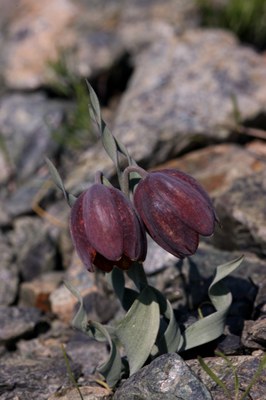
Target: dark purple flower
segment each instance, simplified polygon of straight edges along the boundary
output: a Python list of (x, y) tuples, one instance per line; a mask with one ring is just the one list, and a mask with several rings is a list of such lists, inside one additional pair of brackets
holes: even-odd
[(152, 172), (147, 174), (139, 183), (135, 191), (134, 198), (135, 206), (150, 236), (163, 248), (172, 254), (180, 258), (193, 254), (197, 250), (199, 239), (199, 235), (208, 236), (212, 234), (214, 230), (215, 222), (217, 219), (212, 203), (208, 195), (195, 179), (188, 175), (180, 171), (172, 169), (165, 169)]
[(79, 256), (89, 271), (94, 271), (94, 266), (106, 272), (110, 272), (115, 265), (124, 270), (128, 269), (134, 260), (143, 261), (146, 256), (147, 246), (145, 232), (142, 223), (136, 213), (130, 202), (120, 190), (100, 184), (96, 183), (80, 195), (74, 204), (71, 211), (70, 228), (71, 235), (74, 245)]

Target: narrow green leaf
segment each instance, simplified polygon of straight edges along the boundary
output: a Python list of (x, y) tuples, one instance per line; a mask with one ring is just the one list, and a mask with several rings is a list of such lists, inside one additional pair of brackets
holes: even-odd
[(205, 362), (202, 358), (203, 357), (198, 356), (198, 360), (203, 370), (211, 377), (213, 381), (223, 389), (225, 394), (226, 395), (228, 400), (232, 400), (232, 397), (229, 391), (224, 383), (218, 376)]
[(98, 127), (103, 146), (105, 150), (115, 165), (119, 181), (121, 180), (122, 170), (119, 159), (119, 153), (125, 156), (129, 165), (137, 164), (130, 156), (126, 148), (119, 140), (114, 137), (108, 128), (104, 120), (102, 119), (100, 105), (98, 98), (95, 92), (87, 80), (87, 82), (89, 93), (90, 100), (89, 109), (91, 117), (96, 123)]
[(210, 299), (217, 311), (225, 308), (226, 306), (230, 306), (232, 298), (231, 294), (225, 286), (222, 281), (226, 277), (236, 270), (239, 266), (243, 260), (244, 256), (242, 256), (234, 260), (226, 263), (217, 267), (215, 276), (210, 286), (208, 291)]
[(87, 333), (88, 320), (86, 311), (85, 310), (83, 302), (83, 299), (79, 292), (78, 292), (70, 282), (64, 280), (64, 284), (67, 288), (72, 294), (79, 302), (79, 307), (77, 312), (72, 321), (71, 325), (75, 328), (85, 333)]
[(125, 286), (125, 281), (124, 274), (122, 270), (116, 267), (114, 267), (112, 271), (108, 274), (106, 274), (106, 278), (108, 282), (112, 287), (116, 295), (122, 304), (124, 294)]
[(165, 317), (165, 319), (169, 321), (167, 327), (163, 333), (159, 337), (157, 340), (156, 345), (158, 349), (160, 354), (175, 352), (179, 350), (182, 346), (183, 342), (183, 338), (181, 334), (180, 328), (176, 320), (172, 307), (170, 303), (161, 293), (161, 292), (154, 288), (152, 289), (157, 297), (160, 309), (160, 313)]
[(102, 122), (100, 106), (98, 98), (94, 90), (88, 81), (87, 79), (86, 81), (88, 87), (90, 100), (90, 106), (92, 111), (91, 116), (92, 117), (96, 120), (95, 121), (100, 129), (101, 129), (101, 120)]
[(70, 207), (73, 205), (76, 200), (76, 197), (66, 191), (64, 184), (60, 175), (55, 167), (51, 161), (47, 158), (45, 158), (45, 160), (49, 169), (50, 174), (56, 186), (62, 191), (65, 198)]
[(240, 400), (245, 400), (247, 397), (250, 391), (254, 385), (261, 375), (262, 371), (266, 368), (266, 354), (264, 354), (264, 355), (260, 361), (257, 371), (254, 374), (245, 391), (241, 397)]
[(80, 390), (79, 386), (77, 382), (74, 374), (72, 371), (68, 356), (66, 352), (65, 348), (63, 344), (61, 344), (61, 348), (65, 362), (68, 375), (69, 375), (70, 381), (71, 381), (73, 385), (76, 389), (81, 400), (84, 400), (84, 398)]
[(122, 363), (120, 354), (115, 341), (111, 339), (109, 333), (103, 325), (99, 323), (94, 321), (89, 322), (90, 327), (95, 329), (102, 335), (104, 336), (110, 347), (110, 351), (109, 356), (105, 363), (104, 363), (96, 369), (105, 377), (106, 381), (110, 387), (114, 387), (121, 378), (122, 367)]
[(238, 399), (239, 389), (240, 389), (239, 378), (237, 373), (237, 369), (236, 368), (232, 362), (226, 355), (219, 351), (215, 351), (215, 354), (224, 359), (229, 367), (230, 367), (234, 376), (235, 395), (235, 398)]
[(217, 311), (212, 314), (205, 317), (196, 322), (187, 328), (183, 334), (184, 339), (184, 343), (181, 350), (185, 350), (204, 344), (217, 338), (223, 334), (225, 324), (226, 316), (232, 302), (232, 296), (230, 292), (221, 281), (232, 272), (238, 268), (244, 257), (238, 257), (240, 258), (222, 265), (217, 268), (215, 277), (209, 288), (209, 296), (213, 305)]
[(136, 291), (132, 289), (128, 288), (125, 287), (125, 279), (123, 271), (120, 269), (115, 267), (109, 274), (106, 274), (106, 278), (109, 283), (112, 287), (121, 304), (125, 311), (128, 311), (130, 307), (131, 307), (133, 303), (139, 295), (139, 292)]
[(120, 355), (115, 340), (112, 339), (111, 335), (112, 333), (114, 337), (114, 328), (109, 327), (108, 326), (109, 330), (101, 324), (97, 322), (92, 321), (88, 321), (87, 315), (84, 306), (82, 297), (78, 291), (68, 282), (64, 282), (66, 286), (70, 291), (78, 300), (80, 304), (77, 313), (72, 321), (72, 326), (81, 331), (85, 333), (89, 336), (94, 338), (100, 341), (107, 341), (110, 347), (110, 351), (109, 356), (105, 363), (101, 365), (98, 369), (100, 373), (104, 376), (109, 386), (112, 387), (120, 380), (121, 376), (122, 364)]
[(141, 368), (149, 356), (156, 339), (158, 333), (160, 321), (160, 311), (156, 296), (151, 288), (148, 286), (144, 288), (139, 296), (135, 301), (123, 319), (118, 323), (115, 331), (118, 338), (125, 348), (130, 370), (130, 376), (140, 368)]
[[(82, 296), (80, 294), (69, 281), (64, 281), (64, 283), (67, 288), (78, 301), (79, 302), (79, 306), (78, 310), (72, 320), (71, 324), (74, 328), (79, 330), (86, 334), (90, 337), (98, 341), (106, 341), (106, 340), (105, 336), (101, 334), (99, 330), (95, 330), (91, 324), (91, 321), (88, 320), (86, 311), (84, 307), (84, 304)], [(105, 328), (108, 332), (111, 337), (115, 338), (114, 328), (111, 326), (106, 326)]]

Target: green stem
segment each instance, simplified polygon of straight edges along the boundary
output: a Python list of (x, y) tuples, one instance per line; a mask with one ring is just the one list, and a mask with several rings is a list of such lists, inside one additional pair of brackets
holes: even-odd
[(129, 190), (130, 174), (133, 173), (137, 174), (138, 175), (142, 178), (144, 179), (148, 174), (148, 172), (142, 168), (136, 165), (131, 165), (124, 169), (121, 179), (121, 189), (125, 194), (128, 198), (129, 196)]
[(127, 272), (127, 274), (131, 280), (132, 280), (139, 291), (140, 291), (145, 287), (148, 285), (147, 277), (143, 267), (143, 264), (139, 262), (135, 262), (132, 266)]
[(61, 344), (61, 347), (63, 355), (65, 361), (68, 374), (70, 379), (72, 383), (76, 389), (79, 395), (81, 400), (84, 400), (84, 398), (81, 392), (77, 382), (73, 373), (71, 369), (70, 363), (64, 346), (65, 345)]

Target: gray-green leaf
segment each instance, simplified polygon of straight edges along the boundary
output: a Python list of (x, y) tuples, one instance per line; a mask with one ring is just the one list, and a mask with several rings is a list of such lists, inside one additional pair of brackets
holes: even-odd
[(142, 291), (138, 298), (135, 301), (125, 316), (118, 324), (115, 332), (119, 340), (125, 348), (128, 360), (131, 375), (141, 368), (149, 356), (156, 340), (159, 328), (160, 320), (160, 311), (156, 296), (153, 290), (147, 285)]
[(76, 197), (70, 193), (67, 192), (65, 188), (64, 184), (60, 175), (56, 168), (51, 161), (47, 158), (45, 158), (45, 160), (49, 169), (49, 171), (54, 182), (57, 187), (62, 191), (65, 198), (65, 199), (70, 207), (73, 205), (76, 200)]
[(181, 350), (185, 350), (204, 344), (217, 338), (223, 334), (226, 316), (232, 301), (232, 297), (231, 293), (223, 283), (222, 280), (232, 272), (238, 268), (244, 257), (242, 256), (237, 259), (217, 267), (216, 274), (209, 288), (209, 296), (212, 303), (217, 311), (212, 314), (205, 317), (196, 322), (187, 328), (183, 334), (184, 338), (184, 343)]

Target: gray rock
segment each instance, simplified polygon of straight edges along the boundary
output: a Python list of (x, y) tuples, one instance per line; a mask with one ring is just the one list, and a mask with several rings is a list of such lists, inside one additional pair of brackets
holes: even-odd
[(45, 224), (44, 220), (34, 217), (22, 217), (14, 221), (14, 229), (10, 235), (10, 240), (15, 249), (16, 257), (16, 262), (23, 279), (27, 281), (35, 278), (42, 273), (50, 271), (54, 269), (56, 265), (56, 249), (55, 244), (51, 239), (49, 233), (48, 225)]
[(256, 283), (258, 287), (258, 291), (255, 302), (254, 306), (257, 314), (262, 316), (264, 315), (265, 317), (266, 313), (266, 277), (264, 277), (258, 276), (258, 280), (253, 283)]
[(224, 249), (231, 250), (238, 249), (236, 250), (253, 252), (261, 256), (266, 256), (266, 230), (262, 221), (265, 221), (266, 215), (265, 201), (266, 189), (266, 169), (260, 172), (246, 177), (240, 178), (234, 181), (229, 189), (215, 201), (216, 210), (221, 222), (223, 229), (217, 229), (213, 239), (215, 245)]
[[(239, 380), (239, 394), (241, 396), (251, 381), (253, 376), (257, 372), (260, 361), (263, 356), (262, 351), (258, 351), (250, 355), (229, 357), (230, 360), (235, 367)], [(235, 380), (232, 368), (227, 364), (225, 360), (220, 357), (214, 357), (210, 358), (205, 358), (204, 360), (211, 370), (215, 372), (225, 385), (234, 399), (235, 391)], [(224, 390), (215, 382), (212, 379), (202, 368), (197, 360), (190, 360), (186, 362), (208, 388), (213, 396), (214, 400), (223, 400), (228, 399), (228, 394), (225, 394)], [(266, 372), (265, 368), (251, 387), (249, 398), (253, 400), (262, 400), (265, 396), (266, 387), (265, 382)]]
[(197, 6), (193, 0), (181, 1), (183, 0), (168, 0), (162, 3), (157, 0), (140, 1), (138, 0), (126, 0), (120, 8), (120, 18), (118, 26), (118, 32), (126, 48), (130, 53), (137, 54), (142, 50), (148, 47), (150, 44), (155, 43), (163, 37), (161, 36), (167, 36), (175, 30), (179, 34), (185, 30), (199, 25), (199, 18)]
[(208, 146), (204, 148), (191, 151), (182, 156), (177, 157), (157, 166), (156, 169), (175, 168), (183, 171), (191, 175), (199, 181), (212, 198), (218, 197), (232, 185), (233, 181), (241, 177), (246, 177), (255, 173), (265, 170), (265, 164), (266, 146), (264, 141), (254, 141), (244, 146), (234, 143), (226, 143)]
[(44, 180), (43, 178), (37, 178), (33, 178), (28, 180), (20, 186), (17, 187), (13, 192), (8, 194), (8, 195), (4, 200), (9, 219), (11, 220), (19, 216), (23, 215), (27, 215), (32, 213), (34, 205), (34, 200), (38, 195), (43, 188)]
[(147, 254), (144, 265), (145, 267), (145, 271), (147, 275), (151, 275), (159, 272), (171, 265), (175, 265), (177, 261), (176, 257), (167, 252), (158, 245), (152, 240), (150, 236), (147, 237), (148, 241), (148, 247)]
[[(226, 251), (218, 249), (202, 241), (196, 253), (192, 256), (182, 261), (176, 259), (176, 263), (167, 267), (162, 271), (149, 277), (149, 282), (158, 289), (163, 292), (175, 308), (184, 306), (189, 310), (198, 308), (208, 299), (207, 294), (208, 288), (214, 275), (216, 268), (220, 265), (238, 258), (243, 253)], [(244, 260), (239, 268), (226, 278), (225, 282), (233, 294), (234, 300), (234, 306), (231, 310), (232, 315), (237, 315), (242, 321), (245, 317), (250, 318), (253, 311), (253, 305), (256, 297), (257, 289), (256, 282), (260, 280), (262, 270), (265, 266), (265, 262), (252, 254), (246, 253)]]
[(79, 0), (74, 2), (67, 0), (54, 0), (52, 6), (42, 2), (37, 8), (33, 0), (25, 0), (26, 14), (16, 7), (4, 7), (3, 13), (6, 17), (4, 22), (5, 32), (2, 42), (2, 60), (0, 57), (1, 68), (5, 84), (9, 87), (19, 89), (35, 89), (44, 84), (51, 83), (53, 75), (50, 63), (59, 59), (64, 52), (68, 67), (78, 75), (92, 77), (108, 69), (127, 51), (131, 53), (139, 52), (141, 49), (174, 29), (179, 32), (198, 24), (197, 8), (192, 0), (183, 1), (179, 0), (166, 0), (163, 5), (157, 0), (141, 1), (111, 1)]
[(108, 179), (114, 176), (115, 172), (115, 168), (111, 160), (104, 150), (103, 150), (102, 144), (98, 143), (93, 146), (80, 155), (79, 159), (75, 165), (72, 170), (70, 170), (65, 182), (66, 189), (74, 194), (78, 195), (79, 194), (90, 186), (94, 181), (95, 175), (97, 171), (101, 171)]
[(265, 112), (266, 86), (266, 74), (264, 58), (251, 49), (240, 46), (232, 34), (217, 30), (192, 30), (186, 32), (181, 37), (173, 36), (163, 37), (141, 55), (137, 61), (136, 68), (118, 110), (116, 122), (113, 131), (120, 140), (127, 146), (130, 153), (137, 161), (141, 161), (150, 166), (164, 161), (168, 158), (193, 145), (228, 139), (232, 127), (235, 123), (233, 98), (235, 97), (242, 121), (254, 118), (259, 114)]
[(0, 335), (0, 342), (5, 343), (16, 340), (28, 334), (33, 332), (37, 325), (43, 321), (41, 315), (40, 311), (35, 308), (25, 307), (21, 307), (11, 306), (13, 307), (0, 306), (0, 324), (1, 328)]
[(108, 356), (108, 353), (106, 343), (101, 343), (91, 339), (84, 334), (80, 333), (75, 333), (68, 342), (66, 346), (66, 351), (72, 360), (75, 360), (81, 366), (84, 380), (88, 380), (90, 376), (94, 373), (97, 367), (105, 362)]
[[(1, 363), (0, 380), (0, 400), (11, 400), (15, 399), (26, 400), (32, 399), (47, 400), (48, 396), (65, 387), (72, 386), (67, 370), (65, 361), (62, 354), (61, 356), (46, 358), (29, 358), (13, 357)], [(76, 379), (80, 376), (80, 369), (78, 365), (71, 362), (71, 369), (73, 374)]]
[(79, 393), (76, 388), (71, 388), (64, 390), (60, 391), (60, 392), (50, 396), (48, 400), (79, 400), (81, 399), (80, 392), (83, 400), (111, 400), (112, 398), (112, 392), (109, 390), (104, 388), (93, 386), (83, 386), (79, 388)]
[[(105, 323), (112, 319), (116, 313), (119, 307), (118, 301), (108, 286), (104, 275), (100, 272), (90, 273), (86, 269), (76, 254), (75, 253), (71, 264), (65, 274), (64, 281), (69, 282), (80, 293), (83, 298), (86, 311), (89, 319), (96, 320)], [(51, 293), (49, 300), (50, 300), (52, 312), (62, 321), (70, 323), (77, 309), (77, 300), (70, 292), (65, 285), (61, 285)]]
[(0, 252), (1, 256), (0, 265), (0, 305), (9, 305), (13, 303), (17, 297), (19, 280), (19, 271), (17, 265), (13, 262), (14, 260), (15, 253), (7, 239), (4, 235), (0, 234)]
[(8, 94), (1, 98), (0, 103), (0, 128), (2, 136), (2, 140), (8, 156), (8, 161), (14, 172), (20, 179), (28, 177), (35, 172), (44, 162), (44, 157), (52, 154), (57, 148), (59, 144), (54, 141), (52, 135), (59, 126), (62, 121), (64, 113), (63, 109), (63, 105), (56, 101), (47, 99), (45, 95), (40, 92), (35, 94)]
[(131, 376), (116, 392), (114, 396), (114, 400), (147, 400), (151, 399), (156, 400), (168, 398), (170, 400), (179, 399), (186, 400), (203, 400), (212, 399), (212, 397), (208, 390), (196, 376), (188, 367), (181, 357), (176, 354), (166, 354), (156, 359), (150, 364)]
[(43, 273), (38, 277), (34, 279), (29, 282), (22, 282), (20, 286), (19, 295), (19, 306), (26, 306), (35, 307), (39, 309), (44, 312), (51, 312), (51, 306), (49, 298), (50, 294), (57, 288), (62, 281), (63, 277), (63, 272), (59, 271), (51, 271), (53, 272)]
[(245, 322), (243, 330), (241, 339), (245, 347), (253, 349), (260, 349), (265, 350), (266, 348), (266, 319), (264, 315), (263, 317), (262, 317), (255, 321), (250, 320), (246, 321)]
[(5, 40), (3, 48), (2, 74), (5, 84), (9, 87), (19, 89), (34, 89), (45, 82), (45, 78), (49, 72), (49, 63), (55, 60), (59, 47), (64, 48), (73, 44), (73, 39), (69, 26), (73, 21), (77, 10), (73, 2), (66, 0), (57, 0), (50, 3), (43, 3), (36, 6), (35, 2), (30, 0), (26, 0), (23, 5), (23, 10), (19, 7), (14, 7), (10, 13), (9, 18), (5, 23)]

